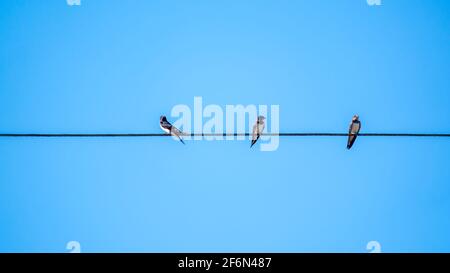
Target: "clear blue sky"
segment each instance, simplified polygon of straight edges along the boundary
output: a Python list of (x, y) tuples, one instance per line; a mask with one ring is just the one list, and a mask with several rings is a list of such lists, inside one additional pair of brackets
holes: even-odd
[[(382, 6), (368, 6), (366, 0), (324, 1), (157, 1), (81, 0), (81, 6), (68, 6), (65, 0), (39, 1), (0, 1), (0, 133), (159, 133), (159, 115), (168, 114), (175, 104), (192, 105), (194, 96), (202, 96), (205, 104), (280, 104), (280, 129), (284, 132), (346, 132), (352, 115), (358, 112), (362, 122), (362, 132), (450, 133), (450, 1), (382, 0)], [(184, 146), (171, 138), (28, 139), (0, 138), (0, 252), (64, 252), (67, 241), (79, 241), (84, 252), (367, 252), (366, 243), (372, 240), (380, 242), (383, 252), (450, 252), (450, 139), (387, 138), (359, 137), (351, 151), (347, 151), (345, 137), (282, 138), (277, 152), (263, 152), (249, 148), (249, 141), (189, 141)]]

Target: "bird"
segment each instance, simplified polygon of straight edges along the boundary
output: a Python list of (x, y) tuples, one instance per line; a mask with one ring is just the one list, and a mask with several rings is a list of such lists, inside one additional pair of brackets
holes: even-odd
[(349, 129), (348, 141), (347, 145), (347, 149), (350, 149), (353, 145), (361, 128), (361, 122), (359, 121), (359, 117), (358, 115), (354, 115), (350, 124)]
[(258, 116), (257, 120), (254, 126), (253, 127), (252, 136), (252, 140), (250, 148), (256, 143), (263, 131), (265, 127), (265, 123), (264, 120), (267, 119), (263, 116)]
[(160, 126), (162, 130), (168, 134), (178, 137), (179, 140), (184, 144), (185, 144), (181, 136), (184, 133), (170, 123), (169, 121), (168, 123), (166, 116), (160, 116)]

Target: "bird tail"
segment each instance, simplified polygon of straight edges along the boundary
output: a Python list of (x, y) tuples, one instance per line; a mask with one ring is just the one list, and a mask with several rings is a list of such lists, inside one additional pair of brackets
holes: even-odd
[(252, 148), (252, 146), (256, 143), (260, 136), (258, 135), (256, 139), (252, 140), (252, 142), (250, 148)]
[(357, 135), (353, 135), (355, 136), (349, 136), (349, 139), (347, 145), (347, 149), (351, 149), (351, 148), (353, 145), (357, 137)]
[(174, 127), (172, 127), (171, 132), (172, 135), (177, 137), (180, 141), (181, 143), (185, 144), (185, 143), (181, 136), (183, 135), (183, 132)]

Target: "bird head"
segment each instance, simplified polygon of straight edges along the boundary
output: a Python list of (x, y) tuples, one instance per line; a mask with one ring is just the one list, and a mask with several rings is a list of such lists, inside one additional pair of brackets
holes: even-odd
[(353, 116), (352, 121), (358, 121), (359, 120), (359, 116), (357, 114)]
[(267, 119), (263, 116), (262, 115), (258, 116), (258, 122), (261, 122), (259, 123), (264, 122), (265, 119)]
[(161, 117), (160, 115), (160, 122), (166, 122), (167, 121), (166, 116), (162, 115)]

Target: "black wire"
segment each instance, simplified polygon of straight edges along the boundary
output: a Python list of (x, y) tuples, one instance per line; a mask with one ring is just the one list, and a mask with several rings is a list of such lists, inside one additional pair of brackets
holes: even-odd
[[(6, 133), (4, 134), (0, 134), (0, 137), (157, 137), (170, 136), (169, 134), (147, 133), (78, 133), (80, 134), (74, 133), (67, 134), (61, 133), (56, 133), (52, 134), (46, 133), (41, 134), (21, 133)], [(389, 137), (450, 137), (450, 134), (437, 134), (415, 133), (361, 133), (357, 136)], [(288, 137), (299, 136), (348, 136), (348, 133), (277, 133), (267, 133), (262, 135), (271, 136), (284, 136)], [(214, 133), (210, 134), (206, 133), (195, 133), (191, 134), (185, 134), (181, 136), (189, 136), (193, 137), (198, 136), (224, 136), (222, 137), (231, 136), (250, 136), (250, 133), (233, 133), (229, 134), (225, 133), (220, 134)]]

